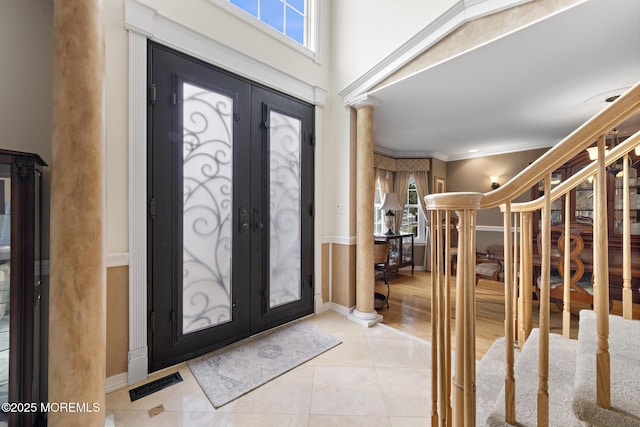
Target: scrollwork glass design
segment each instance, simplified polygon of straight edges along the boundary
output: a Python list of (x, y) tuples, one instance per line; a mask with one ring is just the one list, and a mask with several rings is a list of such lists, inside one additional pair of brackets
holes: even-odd
[(271, 308), (300, 300), (301, 296), (301, 284), (300, 271), (301, 251), (300, 192), (301, 194), (300, 162), (301, 120), (271, 111), (270, 116), (270, 152), (269, 156), (270, 172), (270, 273), (269, 291)]
[(232, 136), (233, 99), (184, 82), (183, 87), (183, 263), (182, 333), (186, 334), (232, 321), (231, 257), (232, 253)]

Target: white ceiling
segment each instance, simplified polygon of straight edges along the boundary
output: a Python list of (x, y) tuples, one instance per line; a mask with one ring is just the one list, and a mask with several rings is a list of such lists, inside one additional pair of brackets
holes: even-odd
[[(552, 146), (561, 140), (604, 107), (604, 99), (622, 88), (627, 88), (640, 81), (640, 0), (591, 0), (534, 24), (384, 88), (368, 93), (380, 102), (374, 111), (374, 143), (377, 151), (397, 156), (435, 156), (447, 161)], [(621, 128), (640, 125), (640, 121), (623, 124)], [(473, 149), (480, 150), (474, 154), (468, 152)]]

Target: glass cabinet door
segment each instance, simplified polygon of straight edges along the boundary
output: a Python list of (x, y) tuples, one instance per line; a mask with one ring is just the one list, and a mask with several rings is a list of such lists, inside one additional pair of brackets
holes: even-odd
[[(638, 184), (637, 171), (634, 167), (630, 167), (628, 180), (629, 190), (630, 227), (630, 231), (632, 235), (640, 235), (640, 195), (638, 192)], [(613, 225), (615, 234), (622, 234), (623, 230), (623, 206), (623, 200), (624, 182), (625, 178), (622, 176), (615, 176), (614, 211), (614, 221)]]
[[(40, 362), (46, 363), (46, 358), (40, 359), (42, 355), (40, 344), (40, 306), (39, 271), (41, 224), (40, 220), (41, 196), (39, 167), (46, 164), (35, 154), (10, 151), (0, 149), (0, 403), (31, 403), (40, 401)], [(0, 412), (0, 425), (37, 425), (45, 417), (37, 408), (36, 413), (28, 411), (18, 412)]]
[(402, 237), (402, 263), (410, 263), (413, 258), (413, 244), (412, 240), (414, 235), (410, 234)]
[(389, 251), (389, 265), (390, 267), (394, 266), (398, 266), (401, 262), (401, 248), (400, 244), (401, 240), (397, 237), (389, 237), (388, 240), (390, 244)]
[(11, 205), (11, 165), (7, 164), (0, 164), (0, 403), (4, 403), (8, 402), (9, 396), (9, 349), (10, 343), (9, 339), (10, 335), (10, 269), (11, 237), (11, 217), (10, 213)]
[[(559, 198), (552, 202), (551, 207), (551, 224), (557, 224), (562, 223), (563, 219), (563, 198)], [(563, 176), (561, 172), (553, 172), (551, 175), (551, 189), (555, 188), (558, 185), (563, 181)], [(544, 195), (544, 179), (539, 182), (538, 188), (538, 196), (540, 197)], [(540, 227), (541, 223), (539, 222), (538, 226)]]
[[(593, 179), (591, 178), (577, 186), (575, 190), (575, 221), (579, 223), (588, 224), (592, 225), (593, 223), (594, 194), (593, 189)], [(585, 166), (578, 168), (578, 171), (584, 167)]]

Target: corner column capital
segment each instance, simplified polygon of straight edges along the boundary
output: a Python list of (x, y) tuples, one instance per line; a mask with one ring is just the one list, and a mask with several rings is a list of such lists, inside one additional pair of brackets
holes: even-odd
[(380, 101), (377, 99), (365, 93), (353, 99), (348, 105), (356, 109), (356, 110), (365, 107), (369, 107), (374, 108), (380, 105)]

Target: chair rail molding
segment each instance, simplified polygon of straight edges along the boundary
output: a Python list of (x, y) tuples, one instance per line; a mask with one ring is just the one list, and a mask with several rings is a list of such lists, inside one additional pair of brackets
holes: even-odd
[(107, 253), (106, 258), (106, 267), (108, 268), (125, 266), (129, 266), (129, 256), (128, 252), (113, 252), (111, 253)]

